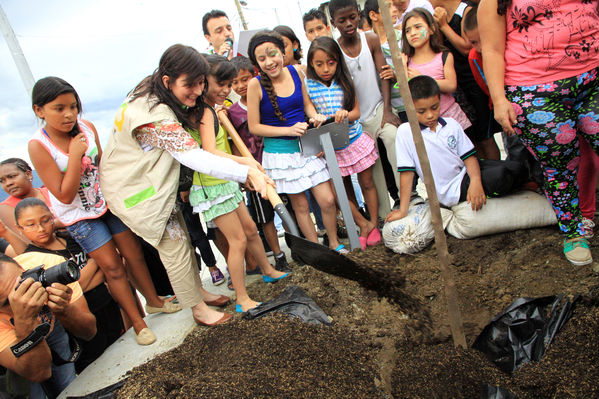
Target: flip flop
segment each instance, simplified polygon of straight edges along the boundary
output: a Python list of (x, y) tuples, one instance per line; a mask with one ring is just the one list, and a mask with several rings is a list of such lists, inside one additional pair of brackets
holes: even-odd
[(367, 237), (358, 236), (361, 248), (363, 251), (366, 250), (367, 244)]
[(381, 242), (381, 235), (378, 229), (379, 228), (375, 228), (368, 234), (367, 241), (367, 245), (369, 246), (373, 246)]
[(346, 254), (350, 252), (345, 248), (346, 247), (342, 244), (340, 244), (336, 249), (335, 247), (335, 251), (340, 254)]

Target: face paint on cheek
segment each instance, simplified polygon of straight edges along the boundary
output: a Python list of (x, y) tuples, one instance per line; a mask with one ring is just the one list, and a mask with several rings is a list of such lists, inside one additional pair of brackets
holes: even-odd
[(425, 28), (421, 28), (420, 33), (420, 37), (418, 38), (422, 39), (426, 39), (428, 36), (428, 30)]

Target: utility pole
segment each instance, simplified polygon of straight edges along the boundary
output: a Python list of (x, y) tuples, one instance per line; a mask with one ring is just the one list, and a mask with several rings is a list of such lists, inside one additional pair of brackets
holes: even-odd
[(243, 26), (244, 30), (248, 30), (248, 27), (244, 17), (242, 7), (239, 0), (235, 0), (235, 2), (238, 12), (240, 18)]
[(35, 81), (18, 41), (5, 13), (0, 4), (0, 30), (6, 41), (14, 61), (16, 65), (28, 95), (31, 96), (31, 92)]

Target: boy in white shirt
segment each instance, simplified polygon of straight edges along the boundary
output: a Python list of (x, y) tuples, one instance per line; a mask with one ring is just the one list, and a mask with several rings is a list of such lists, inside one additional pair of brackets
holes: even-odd
[[(440, 89), (435, 80), (428, 76), (421, 75), (410, 79), (409, 85), (429, 160), (439, 201), (442, 205), (450, 207), (466, 199), (475, 211), (480, 210), (486, 202), (487, 196), (494, 197), (505, 195), (521, 185), (526, 174), (524, 166), (516, 161), (494, 161), (484, 160), (479, 163), (474, 146), (459, 124), (453, 118), (440, 118)], [(415, 172), (421, 179), (423, 175), (416, 151), (409, 124), (404, 122), (398, 129), (396, 137), (396, 151), (398, 172), (400, 173), (400, 208), (389, 213), (386, 218), (386, 222), (401, 219), (408, 214), (411, 193)]]

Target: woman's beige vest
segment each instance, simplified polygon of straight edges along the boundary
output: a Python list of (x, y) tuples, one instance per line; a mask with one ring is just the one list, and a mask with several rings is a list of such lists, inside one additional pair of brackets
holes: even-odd
[(180, 165), (168, 152), (156, 147), (148, 151), (143, 150), (133, 134), (134, 129), (149, 123), (165, 120), (176, 121), (176, 117), (167, 105), (161, 104), (150, 110), (153, 100), (146, 98), (139, 98), (132, 102), (126, 101), (120, 108), (116, 115), (114, 128), (100, 162), (100, 176), (101, 188), (109, 208), (115, 214), (134, 232), (152, 245), (158, 245), (166, 228), (166, 224), (173, 210), (177, 193)]

